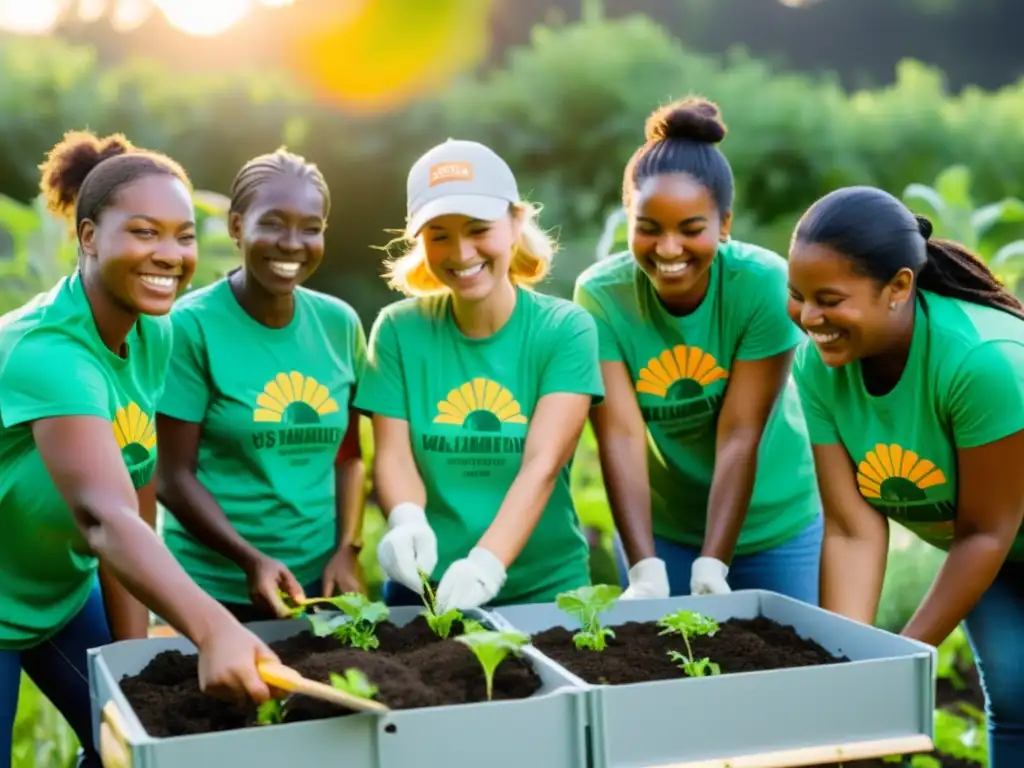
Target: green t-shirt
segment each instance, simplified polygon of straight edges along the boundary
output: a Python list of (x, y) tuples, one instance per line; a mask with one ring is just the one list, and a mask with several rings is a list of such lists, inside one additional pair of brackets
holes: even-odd
[[(916, 307), (915, 324), (908, 361), (898, 383), (889, 393), (876, 397), (865, 390), (860, 363), (829, 369), (811, 343), (800, 350), (793, 370), (803, 402), (812, 444), (843, 444), (857, 469), (857, 483), (862, 496), (876, 509), (940, 549), (948, 551), (953, 538), (957, 493), (957, 450), (987, 444), (1024, 429), (1024, 321), (1002, 311), (921, 291)], [(1024, 560), (1024, 539), (1019, 533), (1009, 559)]]
[[(171, 314), (174, 330), (174, 352), (159, 412), (178, 420), (202, 424), (196, 471), (199, 482), (210, 492), (238, 533), (258, 550), (286, 564), (301, 584), (307, 585), (319, 578), (337, 543), (335, 460), (349, 421), (349, 410), (365, 360), (365, 335), (355, 310), (339, 299), (304, 288), (295, 290), (295, 314), (289, 326), (273, 330), (250, 317), (239, 305), (226, 278), (180, 298)], [(249, 597), (244, 572), (233, 562), (199, 543), (171, 514), (164, 525), (164, 541), (191, 577), (217, 600), (247, 604)]]
[(26, 305), (0, 318), (0, 532), (0, 649), (22, 649), (35, 646), (60, 630), (84, 606), (93, 585), (98, 562), (76, 525), (72, 513), (59, 494), (40, 457), (31, 432), (31, 421), (50, 417), (93, 416), (109, 419), (134, 487), (141, 488), (151, 479), (156, 461), (154, 407), (163, 382), (171, 350), (171, 328), (167, 317), (142, 316), (127, 337), (128, 358), (117, 357), (100, 340), (78, 271)]
[[(384, 308), (373, 325), (366, 375), (355, 402), (360, 411), (408, 421), (414, 457), (427, 491), (426, 514), (438, 540), (438, 563), (433, 576), (439, 580), (452, 561), (465, 557), (490, 526), (520, 468), (528, 427), (539, 399), (550, 393), (581, 393), (600, 399), (604, 393), (597, 355), (597, 334), (592, 319), (569, 301), (518, 288), (516, 306), (507, 324), (488, 338), (470, 338), (461, 333), (453, 320), (449, 296), (404, 300)], [(570, 494), (570, 468), (568, 464), (559, 474), (554, 490), (528, 543), (507, 572), (507, 581), (493, 604), (552, 601), (557, 593), (589, 584), (589, 553)]]
[[(648, 429), (648, 462), (653, 530), (657, 536), (694, 547), (703, 545), (709, 496), (715, 466), (717, 422), (734, 362), (770, 358), (798, 346), (803, 336), (788, 317), (786, 261), (773, 252), (733, 240), (721, 245), (713, 262), (707, 295), (697, 309), (687, 316), (675, 317), (663, 307), (651, 282), (629, 251), (601, 261), (580, 274), (573, 298), (594, 316), (599, 330), (601, 361), (624, 362), (633, 380), (638, 402)], [(810, 447), (797, 393), (791, 379), (780, 395), (762, 437), (752, 498), (735, 552), (739, 556), (775, 547), (805, 529), (820, 512)]]

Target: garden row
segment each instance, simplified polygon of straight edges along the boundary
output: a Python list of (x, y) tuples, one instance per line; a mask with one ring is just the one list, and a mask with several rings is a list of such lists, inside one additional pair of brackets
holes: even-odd
[(252, 624), (286, 664), (309, 678), (388, 707), (382, 712), (358, 712), (297, 694), (261, 705), (224, 703), (199, 692), (195, 649), (182, 638), (127, 641), (92, 651), (89, 667), (97, 727), (102, 727), (110, 768), (129, 765), (177, 768), (194, 765), (245, 764), (248, 768), (277, 767), (290, 759), (363, 768), (409, 765), (447, 767), (462, 747), (491, 768), (529, 764), (564, 767), (759, 765), (882, 765), (881, 756), (932, 751), (937, 661), (935, 649), (770, 592), (750, 591), (720, 596), (619, 602), (619, 587), (596, 585), (560, 595), (555, 603), (437, 615), (428, 584), (423, 607), (390, 608), (354, 593), (294, 607), (292, 619)]

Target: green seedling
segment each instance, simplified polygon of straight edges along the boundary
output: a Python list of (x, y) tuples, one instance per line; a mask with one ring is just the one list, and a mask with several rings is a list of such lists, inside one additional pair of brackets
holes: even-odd
[(320, 637), (332, 636), (342, 642), (364, 650), (369, 650), (379, 647), (379, 641), (375, 634), (376, 625), (388, 618), (389, 610), (383, 602), (371, 602), (361, 593), (351, 592), (330, 598), (319, 598), (309, 603), (329, 604), (341, 611), (342, 615), (326, 619), (313, 614), (307, 616), (314, 635)]
[(260, 704), (257, 710), (257, 721), (259, 725), (271, 725), (283, 723), (286, 713), (286, 701), (278, 699), (270, 699)]
[(708, 658), (694, 659), (690, 641), (693, 637), (714, 635), (719, 629), (718, 623), (713, 619), (691, 610), (680, 610), (665, 616), (658, 620), (658, 626), (663, 628), (659, 635), (677, 633), (682, 636), (687, 650), (686, 656), (674, 650), (668, 652), (669, 657), (674, 661), (691, 677), (702, 677), (708, 674), (715, 675), (721, 674), (720, 666)]
[(491, 701), (493, 692), (493, 679), (495, 671), (500, 664), (510, 652), (518, 654), (522, 647), (530, 642), (529, 636), (523, 633), (514, 631), (488, 631), (484, 630), (462, 635), (454, 639), (462, 643), (472, 650), (482, 667), (484, 672), (486, 683), (487, 699)]
[(331, 685), (337, 689), (363, 699), (372, 700), (378, 692), (378, 687), (372, 684), (360, 669), (350, 668), (341, 675), (331, 672), (330, 677)]
[(462, 622), (464, 634), (470, 634), (489, 631), (483, 623), (477, 620), (463, 618)]
[(435, 610), (435, 595), (430, 585), (429, 576), (426, 572), (419, 570), (419, 574), (423, 588), (423, 599), (426, 609), (420, 614), (425, 617), (429, 627), (439, 638), (448, 638), (454, 623), (463, 619), (463, 614), (456, 609), (451, 609), (441, 614), (437, 614)]
[(614, 631), (607, 627), (601, 627), (598, 618), (600, 614), (612, 608), (616, 603), (623, 590), (617, 585), (600, 584), (582, 587), (571, 591), (559, 594), (556, 598), (556, 606), (580, 621), (581, 629), (572, 636), (576, 648), (603, 651), (606, 646), (606, 639), (615, 637)]

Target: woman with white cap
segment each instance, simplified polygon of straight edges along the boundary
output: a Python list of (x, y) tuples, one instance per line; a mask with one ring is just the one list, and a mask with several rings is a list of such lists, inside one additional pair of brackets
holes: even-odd
[(537, 209), (520, 199), (516, 179), (506, 163), (489, 148), (476, 142), (450, 140), (431, 149), (412, 166), (407, 182), (407, 253), (388, 263), (388, 284), (410, 297), (384, 308), (372, 327), (365, 376), (354, 406), (372, 416), (375, 442), (374, 480), (388, 528), (377, 553), (385, 574), (384, 599), (390, 605), (421, 603), (421, 573), (438, 575), (437, 610), (466, 610), (484, 605), (552, 601), (558, 593), (589, 584), (588, 549), (570, 496), (570, 463), (592, 404), (603, 398), (595, 322), (586, 311), (570, 302), (530, 290), (548, 274), (554, 246), (537, 224)]

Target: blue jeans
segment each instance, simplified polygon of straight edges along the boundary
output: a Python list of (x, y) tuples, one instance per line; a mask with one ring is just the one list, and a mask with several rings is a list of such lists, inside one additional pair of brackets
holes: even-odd
[(415, 606), (420, 607), (424, 606), (423, 597), (399, 582), (390, 579), (386, 579), (382, 586), (382, 598), (384, 603), (390, 607), (407, 606)]
[(87, 650), (112, 643), (99, 584), (93, 588), (86, 604), (76, 616), (50, 640), (27, 650), (19, 651), (0, 651), (0, 768), (11, 768), (12, 733), (17, 707), (21, 671), (23, 670), (68, 722), (82, 746), (79, 767), (84, 768), (102, 768), (93, 738), (87, 664)]
[(989, 768), (1016, 768), (1024, 765), (1024, 656), (1020, 653), (1024, 645), (1024, 562), (1006, 562), (993, 584), (965, 620), (964, 629), (973, 652), (985, 695), (988, 725)]
[[(761, 589), (778, 593), (815, 605), (819, 605), (819, 571), (824, 529), (823, 516), (819, 516), (798, 534), (774, 548), (733, 558), (727, 579), (732, 590)], [(685, 545), (654, 536), (655, 554), (666, 563), (671, 596), (690, 595), (691, 568), (695, 559), (700, 556), (700, 548)], [(615, 550), (621, 586), (628, 587), (628, 562), (620, 540), (616, 535)]]

